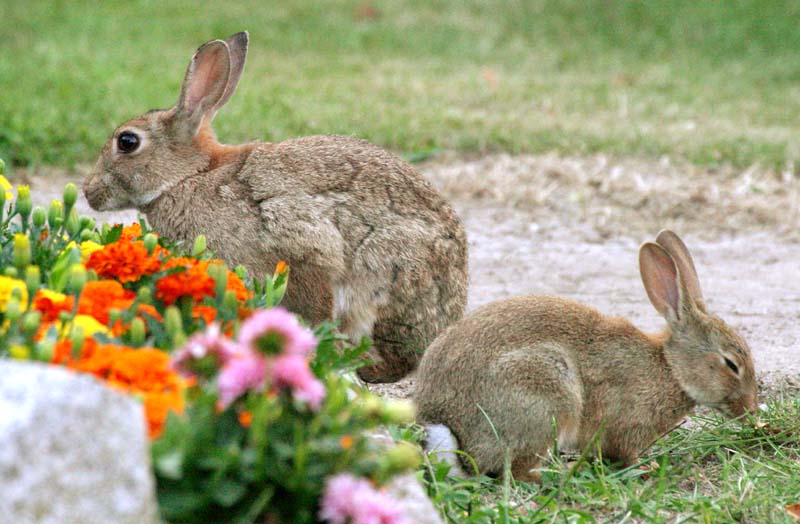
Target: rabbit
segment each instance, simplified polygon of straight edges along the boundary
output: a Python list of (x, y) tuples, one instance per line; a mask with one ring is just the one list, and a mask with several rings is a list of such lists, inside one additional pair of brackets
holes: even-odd
[(655, 242), (642, 244), (639, 254), (640, 274), (652, 306), (667, 320), (667, 328), (659, 334), (644, 334), (624, 318), (606, 317), (593, 308), (568, 299), (542, 296), (518, 296), (484, 305), (451, 326), (429, 346), (417, 369), (415, 392), (419, 421), (431, 431), (429, 441), (448, 442), (442, 428), (450, 429), (461, 450), (473, 457), (481, 473), (502, 476), (507, 458), (514, 478), (533, 482), (540, 478), (536, 470), (556, 435), (561, 448), (584, 449), (597, 433), (603, 457), (627, 466), (637, 463), (637, 455), (663, 434), (676, 426), (697, 404), (712, 407), (733, 418), (757, 412), (757, 385), (751, 351), (743, 338), (706, 308), (694, 264), (684, 242), (674, 233), (665, 229), (659, 233)]
[(466, 237), (462, 223), (448, 202), (410, 165), (389, 152), (360, 139), (343, 136), (312, 136), (275, 143), (254, 142), (241, 145), (219, 144), (210, 125), (216, 113), (231, 97), (243, 71), (249, 38), (245, 31), (224, 40), (211, 40), (198, 48), (187, 67), (178, 103), (169, 109), (150, 111), (119, 126), (105, 144), (94, 167), (82, 186), (91, 208), (101, 211), (134, 208), (144, 213), (152, 228), (168, 238), (189, 243), (199, 234), (206, 234), (209, 248), (229, 265), (243, 265), (255, 276), (270, 273), (280, 259), (289, 262), (292, 272), (283, 305), (314, 324), (330, 318), (338, 322), (340, 330), (355, 342), (371, 336), (370, 363), (359, 370), (360, 377), (369, 382), (396, 382), (415, 368), (423, 351), (439, 332), (464, 314), (468, 273)]

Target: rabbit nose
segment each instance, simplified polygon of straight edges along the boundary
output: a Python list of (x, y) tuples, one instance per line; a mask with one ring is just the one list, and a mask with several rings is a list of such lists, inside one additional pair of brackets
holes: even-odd
[(744, 408), (748, 413), (752, 414), (756, 414), (758, 410), (758, 404), (756, 395), (746, 395), (743, 399)]

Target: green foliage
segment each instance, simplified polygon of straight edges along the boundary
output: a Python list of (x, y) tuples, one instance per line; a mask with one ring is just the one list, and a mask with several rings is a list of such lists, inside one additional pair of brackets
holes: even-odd
[(17, 165), (91, 163), (113, 127), (144, 111), (174, 104), (190, 54), (201, 42), (249, 28), (252, 39), (247, 68), (237, 93), (214, 121), (221, 139), (232, 143), (258, 137), (270, 141), (317, 133), (354, 134), (421, 160), (436, 150), (589, 153), (677, 155), (701, 164), (764, 164), (780, 167), (797, 160), (800, 104), (796, 89), (800, 75), (800, 35), (795, 25), (800, 5), (790, 0), (738, 0), (727, 2), (566, 0), (454, 0), (385, 2), (285, 0), (267, 5), (249, 0), (217, 3), (180, 1), (168, 3), (113, 2), (27, 2), (24, 7), (13, 0), (0, 0), (0, 38), (5, 59), (0, 59), (0, 155)]
[[(393, 475), (416, 465), (415, 459), (399, 463), (383, 460), (392, 453), (380, 452), (367, 432), (388, 421), (386, 417), (391, 407), (365, 391), (355, 388), (350, 381), (342, 377), (342, 372), (356, 365), (360, 356), (368, 347), (365, 343), (342, 354), (337, 347), (344, 341), (333, 332), (331, 324), (318, 327), (315, 333), (319, 343), (316, 352), (314, 371), (325, 383), (326, 397), (319, 411), (313, 412), (284, 393), (270, 395), (250, 393), (242, 403), (220, 412), (214, 387), (191, 388), (188, 413), (181, 417), (171, 417), (161, 438), (154, 442), (152, 449), (158, 484), (159, 504), (165, 521), (176, 523), (212, 522), (223, 521), (239, 524), (256, 522), (265, 511), (279, 522), (314, 523), (325, 479), (337, 473), (348, 472), (383, 482)], [(244, 426), (238, 416), (252, 417)]]
[(771, 522), (791, 524), (795, 521), (783, 508), (799, 501), (800, 481), (800, 400), (794, 391), (776, 394), (768, 403), (757, 427), (743, 425), (716, 415), (694, 416), (689, 428), (680, 428), (666, 435), (643, 455), (639, 464), (625, 469), (585, 456), (559, 456), (542, 470), (542, 485), (499, 481), (483, 477), (464, 479), (449, 477), (449, 465), (433, 460), (426, 461), (424, 478), (430, 495), (451, 524), (518, 524), (622, 522), (671, 523), (677, 522), (752, 523)]

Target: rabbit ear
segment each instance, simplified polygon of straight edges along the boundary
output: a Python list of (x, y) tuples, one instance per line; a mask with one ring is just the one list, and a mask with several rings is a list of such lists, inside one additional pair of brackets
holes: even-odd
[(640, 274), (648, 296), (655, 309), (670, 322), (674, 322), (679, 319), (680, 303), (680, 291), (677, 267), (670, 255), (659, 245), (654, 243), (645, 243), (640, 247), (639, 258)]
[(679, 275), (686, 289), (688, 296), (693, 299), (700, 309), (705, 310), (705, 305), (695, 266), (692, 258), (684, 242), (673, 232), (669, 230), (663, 230), (657, 235), (656, 242), (666, 250), (672, 258), (678, 269)]
[(218, 103), (224, 95), (230, 74), (231, 62), (227, 44), (221, 40), (212, 40), (202, 45), (195, 53), (187, 69), (179, 101), (176, 107), (176, 120), (182, 129), (191, 136), (195, 135), (203, 119)]
[(214, 106), (213, 111), (209, 114), (208, 119), (210, 121), (221, 107), (225, 104), (235, 91), (244, 68), (249, 42), (249, 36), (247, 31), (243, 31), (235, 34), (225, 40), (229, 50), (230, 68), (230, 72), (224, 93)]

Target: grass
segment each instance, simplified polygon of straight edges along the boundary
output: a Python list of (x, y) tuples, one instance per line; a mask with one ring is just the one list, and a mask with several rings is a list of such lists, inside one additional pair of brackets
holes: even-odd
[(800, 34), (796, 25), (800, 3), (789, 0), (732, 0), (728, 2), (567, 0), (401, 0), (392, 2), (288, 0), (272, 3), (237, 0), (224, 3), (125, 1), (0, 1), (0, 156), (18, 165), (91, 163), (105, 138), (117, 124), (148, 109), (174, 104), (189, 56), (202, 41), (249, 28), (252, 40), (249, 61), (238, 93), (216, 120), (218, 134), (227, 142), (259, 138), (272, 141), (313, 133), (355, 134), (419, 160), (443, 148), (467, 153), (556, 151), (570, 155), (600, 152), (624, 155), (677, 156), (701, 165), (734, 164), (793, 169), (800, 151)]
[(796, 523), (784, 507), (800, 502), (800, 400), (797, 396), (777, 394), (773, 397), (761, 419), (768, 424), (764, 429), (742, 428), (738, 423), (724, 420), (716, 415), (694, 417), (691, 429), (682, 428), (669, 433), (643, 455), (642, 462), (650, 471), (638, 468), (618, 469), (599, 460), (579, 458), (570, 462), (560, 457), (545, 470), (541, 486), (516, 482), (505, 484), (483, 477), (460, 480), (447, 477), (447, 466), (428, 463), (426, 474), (429, 492), (445, 514), (448, 523), (479, 524), (499, 523), (510, 524), (622, 522), (637, 523)]

